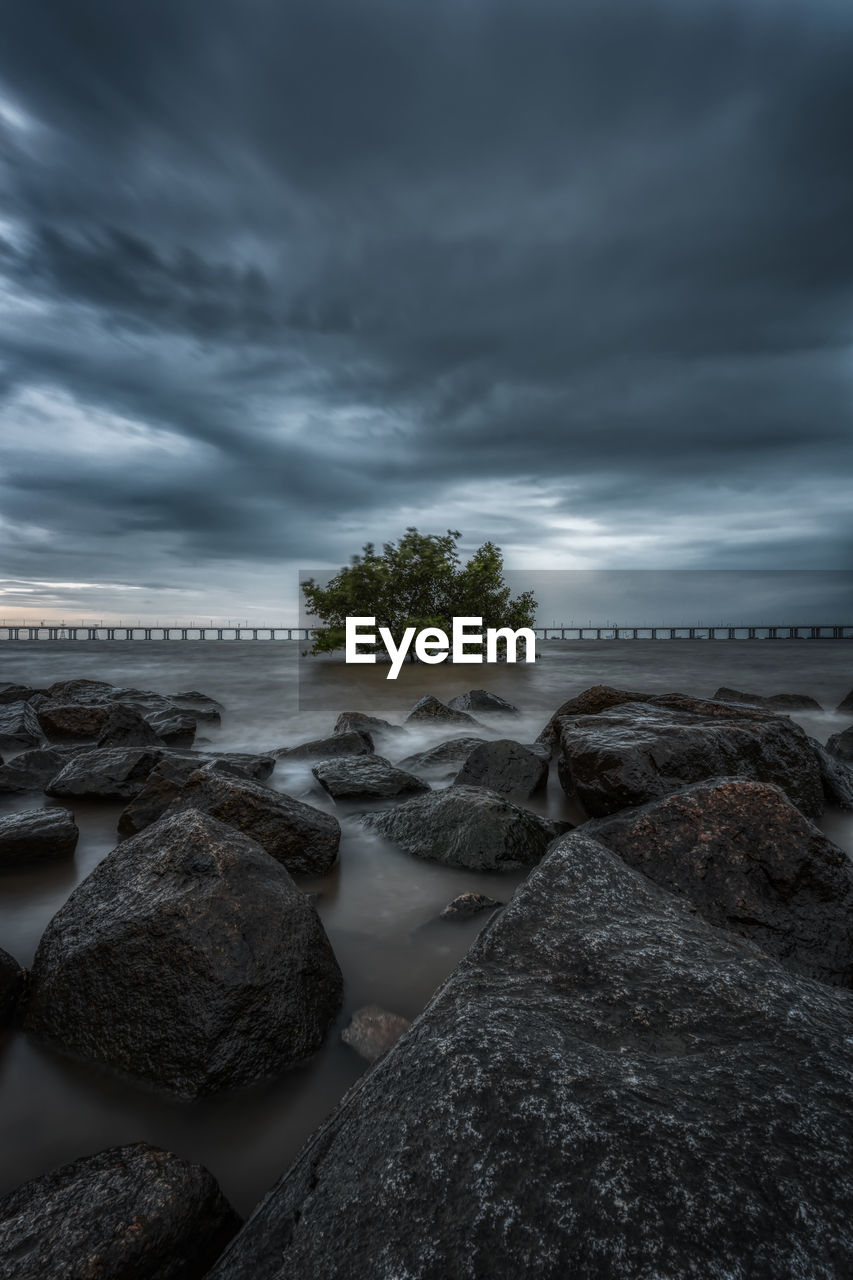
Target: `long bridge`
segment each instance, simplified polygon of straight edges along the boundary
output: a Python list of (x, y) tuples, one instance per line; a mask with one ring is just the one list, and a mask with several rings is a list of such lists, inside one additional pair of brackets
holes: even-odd
[[(308, 641), (313, 634), (313, 629), (302, 626), (213, 625), (177, 624), (162, 626), (120, 624), (116, 625), (52, 623), (0, 624), (0, 641), (212, 641)], [(740, 625), (688, 626), (557, 626), (532, 628), (537, 638), (543, 640), (800, 640), (853, 640), (853, 625), (800, 625), (759, 626)]]

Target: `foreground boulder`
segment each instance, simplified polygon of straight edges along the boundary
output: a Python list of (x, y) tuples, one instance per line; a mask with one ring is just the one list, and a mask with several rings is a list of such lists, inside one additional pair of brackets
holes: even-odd
[(717, 930), (580, 831), (561, 840), (486, 929), (407, 1034), (348, 1095), (261, 1204), (211, 1273), (211, 1280), (338, 1280), (363, 1275), (375, 1280), (483, 1280), (669, 1277), (831, 1280), (846, 1273), (853, 1246), (853, 1178), (849, 1158), (853, 1130), (849, 1102), (853, 1073), (847, 1041), (853, 1031), (853, 996), (792, 974), (732, 935)]
[(466, 725), (476, 725), (477, 721), (464, 711), (456, 711), (432, 695), (426, 695), (419, 700), (406, 717), (406, 722), (444, 723)]
[(140, 792), (150, 772), (163, 756), (163, 750), (158, 748), (96, 748), (73, 756), (45, 788), (47, 794), (55, 797), (97, 800), (129, 800)]
[(288, 873), (255, 842), (207, 814), (189, 811), (165, 818), (119, 846), (83, 881), (48, 925), (32, 966), (24, 1026), (37, 1037), (74, 1056), (103, 1063), (180, 1096), (193, 1097), (265, 1079), (306, 1058), (318, 1048), (341, 1003), (341, 974), (313, 903), (297, 889)]
[(499, 696), (486, 690), (476, 689), (456, 696), (449, 701), (447, 705), (454, 710), (466, 712), (511, 714), (515, 715), (519, 714), (518, 708)]
[(28, 701), (21, 700), (0, 704), (0, 751), (18, 751), (44, 745), (46, 740), (35, 711)]
[(779, 788), (767, 784), (724, 779), (695, 785), (665, 799), (587, 824), (583, 830), (664, 888), (686, 896), (709, 923), (735, 931), (796, 972), (835, 985), (853, 986), (853, 862), (789, 802)]
[(393, 1046), (403, 1033), (410, 1028), (411, 1022), (403, 1017), (383, 1009), (378, 1006), (372, 1005), (356, 1010), (349, 1024), (341, 1033), (341, 1039), (365, 1060), (372, 1063), (376, 1061)]
[(329, 759), (338, 756), (354, 756), (372, 753), (374, 748), (373, 741), (366, 731), (352, 731), (333, 734), (327, 737), (313, 740), (291, 747), (278, 749), (274, 754), (277, 759), (292, 760)]
[(10, 954), (0, 948), (0, 1029), (10, 1025), (14, 1020), (19, 1001), (24, 989), (25, 979), (24, 971)]
[(713, 695), (714, 700), (735, 703), (743, 703), (782, 712), (798, 710), (822, 710), (821, 704), (811, 696), (800, 694), (782, 693), (771, 695), (760, 695), (741, 691), (722, 686)]
[(0, 818), (0, 868), (73, 856), (79, 836), (72, 812), (62, 808), (43, 808), (13, 813)]
[(341, 832), (339, 823), (333, 815), (248, 779), (229, 776), (201, 769), (189, 776), (167, 810), (166, 814), (177, 814), (189, 809), (205, 812), (252, 838), (273, 858), (294, 874), (323, 875), (333, 866), (337, 858)]
[(362, 819), (363, 825), (416, 856), (448, 865), (477, 870), (515, 870), (531, 866), (541, 859), (549, 843), (563, 827), (550, 822), (533, 812), (519, 807), (500, 794), (479, 787), (455, 786), (411, 799), (395, 808), (365, 815)]
[(324, 790), (335, 799), (380, 799), (426, 791), (430, 789), (428, 784), (420, 778), (394, 765), (383, 757), (370, 754), (361, 756), (323, 760), (312, 767), (312, 773)]
[(483, 743), (471, 751), (455, 778), (457, 784), (487, 787), (494, 791), (521, 799), (527, 799), (544, 788), (547, 782), (549, 770), (548, 762), (541, 755), (517, 742), (506, 738)]
[(0, 793), (20, 793), (32, 790), (42, 790), (75, 754), (84, 749), (80, 747), (59, 747), (53, 746), (32, 749), (22, 752), (0, 767)]
[(827, 751), (832, 755), (846, 762), (853, 762), (853, 725), (846, 729), (829, 737), (826, 744)]
[(5, 1280), (154, 1280), (199, 1280), (239, 1229), (240, 1221), (209, 1172), (203, 1167), (141, 1142), (86, 1157), (25, 1183), (0, 1201), (0, 1279)]

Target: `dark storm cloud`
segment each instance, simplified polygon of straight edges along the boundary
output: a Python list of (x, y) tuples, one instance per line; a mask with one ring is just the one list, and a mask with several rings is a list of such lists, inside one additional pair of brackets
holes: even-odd
[(0, 67), (0, 249), (4, 447), (0, 492), (5, 571), (22, 579), (109, 580), (158, 591), (213, 593), (279, 562), (338, 562), (365, 539), (393, 536), (406, 524), (461, 527), (470, 541), (494, 536), (516, 563), (816, 567), (848, 564), (852, 542), (849, 506), (853, 185), (853, 19), (842, 4), (781, 2), (466, 0), (417, 5), (380, 0), (193, 0), (107, 5), (101, 0), (6, 0)]

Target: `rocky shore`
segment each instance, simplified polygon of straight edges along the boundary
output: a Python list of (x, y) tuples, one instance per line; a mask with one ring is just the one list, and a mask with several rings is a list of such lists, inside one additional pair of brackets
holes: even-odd
[[(80, 1157), (0, 1198), (0, 1280), (64, 1277), (275, 1280), (446, 1280), (685, 1277), (832, 1280), (847, 1275), (853, 1253), (853, 861), (815, 825), (827, 807), (853, 810), (848, 694), (826, 746), (816, 743), (787, 713), (815, 709), (808, 694), (758, 696), (722, 686), (711, 699), (592, 686), (559, 705), (532, 743), (511, 736), (516, 707), (481, 689), (444, 702), (427, 695), (395, 723), (360, 710), (341, 712), (327, 736), (251, 754), (212, 752), (195, 735), (228, 713), (198, 690), (171, 695), (77, 679), (39, 689), (0, 685), (0, 791), (32, 803), (0, 819), (0, 870), (74, 859), (77, 804), (122, 804), (115, 849), (80, 883), (48, 925), (29, 971), (0, 951), (0, 1028), (180, 1100), (256, 1085), (310, 1062), (338, 1019), (346, 979), (304, 879), (327, 876), (348, 852), (339, 817), (351, 819), (404, 856), (480, 873), (524, 872), (516, 894), (461, 893), (441, 914), (447, 922), (478, 916), (483, 926), (467, 955), (414, 1022), (373, 1004), (357, 1010), (342, 1039), (366, 1061), (365, 1072), (243, 1226), (206, 1168), (142, 1142)], [(531, 807), (554, 776), (579, 817), (573, 827)], [(313, 790), (292, 795), (269, 786), (275, 768), (302, 761)]]

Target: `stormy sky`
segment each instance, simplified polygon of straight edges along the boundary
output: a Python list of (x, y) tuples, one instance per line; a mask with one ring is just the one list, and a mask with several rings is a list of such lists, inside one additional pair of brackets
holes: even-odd
[(428, 532), (460, 528), (466, 549), (492, 537), (515, 569), (844, 569), (852, 563), (851, 390), (853, 375), (853, 5), (838, 0), (231, 0), (1, 0), (0, 92), (0, 615), (293, 618), (298, 566), (339, 565), (366, 540), (383, 541), (413, 524)]

